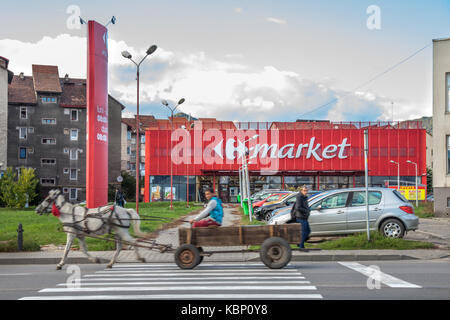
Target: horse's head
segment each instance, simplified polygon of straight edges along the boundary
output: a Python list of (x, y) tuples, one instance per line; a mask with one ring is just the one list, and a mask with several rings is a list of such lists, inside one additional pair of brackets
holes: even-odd
[(50, 189), (49, 195), (45, 198), (43, 202), (37, 206), (35, 210), (36, 212), (37, 213), (41, 215), (44, 213), (50, 213), (52, 204), (56, 201), (56, 199), (61, 193), (62, 192), (58, 189), (52, 189), (51, 191)]

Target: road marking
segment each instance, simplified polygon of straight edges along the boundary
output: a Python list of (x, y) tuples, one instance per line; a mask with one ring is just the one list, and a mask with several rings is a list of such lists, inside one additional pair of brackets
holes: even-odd
[[(217, 270), (209, 269), (205, 269), (175, 270), (170, 270), (170, 273), (172, 274), (176, 273), (177, 274), (200, 273), (213, 273), (219, 271), (223, 273), (242, 273), (263, 272), (266, 274), (271, 274), (276, 273), (281, 271), (277, 270), (269, 270), (261, 268), (262, 269), (215, 269)], [(166, 269), (146, 269), (142, 270), (141, 268), (137, 269), (135, 268), (128, 268), (124, 270), (113, 270), (107, 269), (95, 272), (98, 273), (134, 273), (132, 272), (139, 273), (156, 273), (154, 274), (163, 273), (167, 273), (169, 270)], [(300, 273), (295, 269), (289, 269), (287, 270), (283, 270), (283, 273)]]
[(0, 276), (21, 276), (28, 275), (32, 275), (32, 273), (11, 273), (9, 274), (0, 274)]
[(382, 272), (374, 268), (368, 267), (363, 265), (356, 262), (337, 262), (342, 265), (365, 275), (372, 278), (377, 281), (379, 281), (390, 287), (397, 288), (422, 288), (422, 287), (402, 280), (394, 277), (388, 274)]
[[(130, 277), (119, 278), (119, 277), (115, 278), (113, 277), (109, 278), (109, 275), (101, 275), (99, 277), (104, 277), (106, 278), (82, 278), (80, 282), (89, 281), (120, 281), (139, 280), (143, 281), (150, 280), (173, 280), (174, 277), (134, 277), (130, 279)], [(241, 276), (211, 277), (202, 277), (203, 279), (212, 280), (219, 280), (223, 279), (232, 280), (250, 280), (252, 279), (259, 280), (262, 278), (259, 276)], [(286, 280), (299, 279), (306, 279), (302, 276), (294, 276), (296, 277), (288, 276), (274, 276), (276, 277), (270, 276), (272, 277), (264, 277), (264, 279), (282, 279)], [(177, 282), (183, 282), (185, 280), (199, 280), (199, 277), (180, 277), (176, 280), (180, 280)], [(84, 276), (88, 277), (88, 275)]]
[[(165, 263), (167, 264), (151, 264), (153, 263), (147, 264), (140, 263), (132, 264), (125, 264), (117, 263), (112, 266), (112, 269), (129, 268), (129, 267), (134, 268), (142, 268), (140, 267), (146, 268), (161, 267), (179, 269), (175, 264)], [(198, 267), (213, 267), (220, 268), (237, 267), (241, 267), (245, 268), (249, 266), (259, 266), (263, 268), (267, 268), (264, 264), (260, 263), (236, 264), (223, 264), (219, 265), (211, 263), (204, 263), (204, 262)], [(285, 269), (289, 269), (289, 266), (286, 266)]]
[(173, 294), (151, 295), (98, 295), (76, 296), (45, 296), (25, 297), (18, 300), (116, 300), (133, 299), (131, 300), (144, 299), (148, 300), (151, 299), (167, 299), (171, 300), (176, 299), (190, 300), (201, 299), (217, 299), (222, 300), (226, 299), (265, 300), (294, 299), (323, 299), (322, 295), (318, 294), (249, 294), (244, 294)]
[[(119, 273), (117, 274), (105, 272), (106, 273), (98, 273), (91, 275), (85, 275), (85, 277), (112, 277), (116, 276), (120, 277), (147, 276), (147, 277), (152, 274), (151, 272), (143, 273)], [(184, 274), (176, 273), (161, 273), (157, 274), (153, 274), (153, 276), (161, 276), (180, 277), (193, 276), (193, 273), (182, 273)], [(263, 276), (276, 275), (281, 276), (279, 275), (290, 276), (285, 273), (281, 272), (274, 273), (258, 272), (252, 272), (245, 275), (250, 275), (257, 276), (255, 275)], [(197, 276), (207, 277), (210, 276), (221, 276), (226, 277), (229, 276), (221, 272), (217, 272), (215, 273), (202, 274), (196, 273)], [(235, 275), (240, 273), (233, 273), (229, 275)]]
[(316, 286), (286, 286), (282, 285), (270, 286), (263, 285), (263, 286), (256, 285), (252, 286), (243, 286), (239, 285), (231, 286), (226, 286), (214, 287), (199, 285), (194, 285), (189, 287), (183, 286), (170, 286), (148, 287), (107, 287), (85, 288), (49, 288), (43, 289), (38, 292), (43, 293), (68, 292), (87, 292), (124, 291), (194, 291), (198, 290), (207, 291), (236, 290), (305, 290), (317, 290)]
[[(280, 284), (280, 281), (243, 281), (235, 279), (239, 281), (202, 281), (198, 279), (195, 281), (182, 281), (184, 282), (176, 281), (160, 281), (138, 282), (95, 282), (83, 283), (82, 286), (99, 286), (130, 285), (182, 285), (191, 285), (222, 284), (238, 284), (236, 285), (245, 284)], [(290, 284), (310, 284), (310, 281), (283, 281)], [(73, 284), (61, 283), (56, 286), (73, 286)]]

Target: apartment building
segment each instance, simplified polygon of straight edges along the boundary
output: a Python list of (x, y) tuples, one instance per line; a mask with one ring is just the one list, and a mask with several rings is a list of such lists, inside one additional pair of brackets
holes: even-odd
[(445, 39), (439, 39), (433, 40), (433, 179), (434, 201), (434, 211), (436, 216), (450, 217), (450, 38)]
[[(40, 182), (42, 195), (46, 195), (51, 188), (59, 188), (67, 195), (67, 199), (74, 202), (85, 200), (86, 175), (86, 80), (70, 78), (67, 74), (61, 78), (57, 66), (39, 65), (32, 65), (32, 76), (26, 76), (22, 73), (12, 76), (7, 91), (7, 166), (17, 169), (21, 167), (33, 167)], [(108, 102), (108, 135), (109, 141), (108, 154), (109, 182), (114, 183), (120, 174), (121, 118), (121, 112), (126, 107), (109, 95)], [(0, 78), (0, 91), (5, 80)], [(5, 106), (1, 106), (0, 116), (4, 117), (2, 113)], [(0, 131), (1, 139), (5, 139), (5, 134)], [(0, 92), (0, 104), (3, 96), (5, 92)]]

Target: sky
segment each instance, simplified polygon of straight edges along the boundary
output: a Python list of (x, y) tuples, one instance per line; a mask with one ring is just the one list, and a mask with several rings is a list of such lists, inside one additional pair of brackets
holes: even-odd
[[(298, 0), (196, 1), (189, 0), (145, 1), (1, 1), (2, 15), (0, 22), (0, 55), (10, 59), (9, 69), (17, 74), (31, 75), (31, 64), (58, 65), (61, 78), (67, 73), (71, 77), (86, 78), (86, 25), (79, 25), (78, 14), (86, 21), (95, 20), (105, 25), (113, 15), (117, 23), (108, 25), (109, 39), (108, 92), (126, 106), (123, 116), (130, 117), (136, 112), (136, 67), (121, 55), (122, 50), (128, 50), (136, 60), (140, 60), (149, 46), (156, 44), (158, 49), (142, 63), (140, 75), (140, 114), (149, 114), (165, 119), (170, 113), (161, 103), (164, 98), (173, 106), (181, 97), (186, 100), (177, 110), (199, 117), (212, 117), (222, 120), (251, 121), (294, 121), (298, 119), (326, 119), (334, 121), (366, 121), (407, 120), (432, 115), (432, 39), (450, 37), (450, 0), (408, 1), (323, 0), (315, 1)], [(391, 68), (424, 47), (424, 49), (405, 62)]]

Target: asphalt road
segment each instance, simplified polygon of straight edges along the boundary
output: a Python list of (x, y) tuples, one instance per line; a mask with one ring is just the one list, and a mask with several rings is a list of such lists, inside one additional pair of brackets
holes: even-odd
[(88, 264), (84, 265), (68, 265), (58, 272), (53, 265), (28, 265), (0, 266), (0, 300), (33, 299), (67, 299), (71, 300), (84, 299), (88, 300), (103, 299), (175, 299), (264, 300), (270, 299), (289, 300), (341, 300), (410, 300), (421, 299), (446, 300), (450, 299), (450, 259), (428, 261), (418, 260), (398, 261), (351, 262), (291, 262), (286, 268), (279, 270), (270, 270), (261, 263), (203, 263), (193, 270), (180, 270), (173, 264), (116, 264), (113, 269), (105, 269), (105, 265)]

